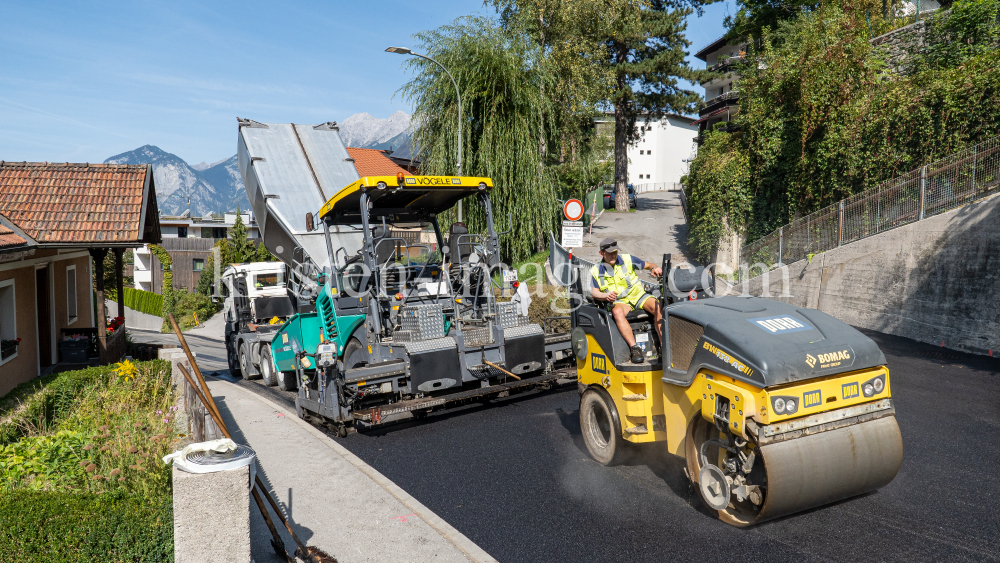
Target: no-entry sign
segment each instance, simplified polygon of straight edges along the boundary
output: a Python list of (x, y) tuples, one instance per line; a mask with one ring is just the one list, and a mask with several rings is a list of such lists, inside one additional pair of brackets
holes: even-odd
[(564, 215), (567, 220), (572, 221), (578, 221), (584, 216), (584, 205), (579, 199), (568, 199), (564, 205)]

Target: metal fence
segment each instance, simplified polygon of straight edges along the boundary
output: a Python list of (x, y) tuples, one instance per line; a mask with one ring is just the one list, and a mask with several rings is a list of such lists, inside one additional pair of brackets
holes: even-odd
[[(955, 209), (976, 200), (1000, 192), (1000, 136), (885, 182), (797, 220), (741, 248), (740, 264), (765, 264), (769, 269), (800, 260), (827, 250)], [(760, 266), (750, 271), (751, 277), (762, 272)]]
[(634, 184), (633, 186), (636, 194), (658, 191), (676, 191), (681, 190), (682, 184), (675, 182), (660, 182), (656, 183), (652, 183)]

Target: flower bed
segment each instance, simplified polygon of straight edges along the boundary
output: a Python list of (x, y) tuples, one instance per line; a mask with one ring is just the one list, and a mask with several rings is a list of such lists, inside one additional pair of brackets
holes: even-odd
[[(32, 535), (0, 534), (0, 561), (33, 560), (33, 555), (48, 552), (64, 554), (59, 560), (90, 560), (89, 553), (109, 549), (106, 561), (167, 560), (172, 552), (172, 525), (168, 521), (171, 492), (171, 471), (160, 459), (172, 450), (175, 409), (169, 362), (157, 360), (60, 373), (23, 385), (0, 401), (0, 514), (18, 514), (24, 522), (31, 522)], [(155, 526), (120, 525), (124, 514), (133, 514), (142, 522), (157, 522)], [(51, 518), (24, 517), (28, 512), (52, 512)], [(8, 517), (0, 516), (0, 529), (9, 530)], [(147, 556), (137, 557), (135, 549), (143, 549)], [(66, 517), (57, 509), (65, 505)]]

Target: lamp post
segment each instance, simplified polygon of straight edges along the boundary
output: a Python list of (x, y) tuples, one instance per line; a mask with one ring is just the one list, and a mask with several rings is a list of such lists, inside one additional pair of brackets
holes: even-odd
[[(425, 59), (434, 63), (440, 67), (449, 77), (455, 86), (458, 103), (458, 138), (457, 161), (457, 175), (461, 176), (462, 172), (462, 115), (460, 91), (455, 80), (448, 70), (440, 63), (432, 58), (412, 51), (411, 49), (403, 47), (389, 47), (384, 51), (399, 54), (410, 55)], [(460, 199), (458, 203), (458, 221), (462, 222), (462, 203)]]

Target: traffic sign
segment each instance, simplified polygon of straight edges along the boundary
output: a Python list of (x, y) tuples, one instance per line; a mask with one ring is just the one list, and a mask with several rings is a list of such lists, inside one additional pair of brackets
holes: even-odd
[(564, 204), (564, 216), (571, 221), (578, 221), (584, 216), (584, 205), (579, 199), (569, 199)]
[(564, 248), (578, 248), (583, 246), (583, 233), (584, 229), (582, 225), (576, 227), (568, 221), (563, 223), (562, 230), (562, 238), (561, 243)]

